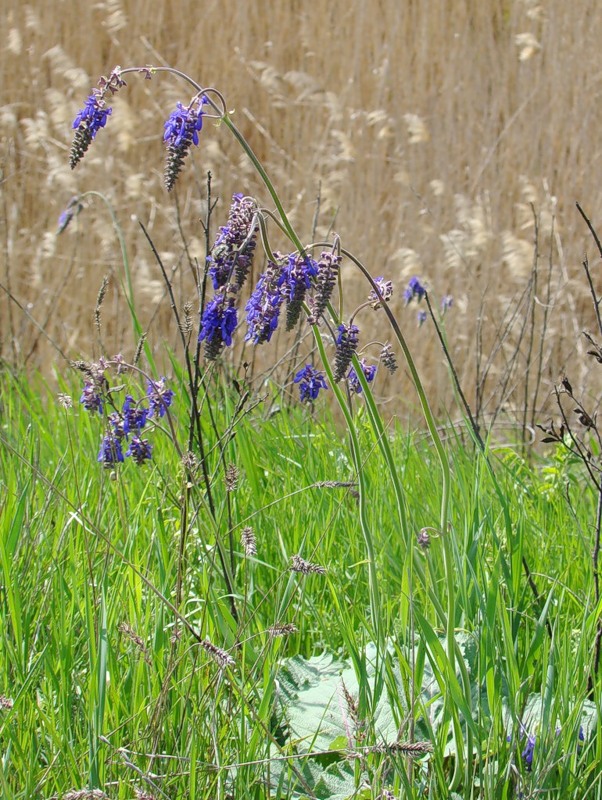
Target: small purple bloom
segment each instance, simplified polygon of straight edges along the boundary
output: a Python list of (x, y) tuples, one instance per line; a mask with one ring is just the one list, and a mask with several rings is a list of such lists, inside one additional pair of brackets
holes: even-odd
[(441, 308), (443, 314), (452, 307), (453, 303), (453, 297), (450, 295), (444, 295), (441, 300)]
[[(363, 390), (355, 368), (352, 366), (347, 376), (349, 388), (352, 393), (360, 394)], [(368, 365), (364, 359), (361, 359), (360, 364), (362, 371), (367, 382), (370, 383), (374, 380), (377, 370), (377, 365)]]
[(406, 305), (415, 299), (419, 302), (424, 297), (427, 292), (416, 276), (414, 276), (409, 280), (408, 286), (404, 292), (404, 298), (406, 302)]
[[(377, 286), (383, 301), (387, 302), (391, 299), (393, 292), (393, 286), (392, 281), (386, 280), (382, 277), (378, 277), (373, 280)], [(368, 298), (373, 308), (376, 309), (380, 308), (381, 304), (381, 300), (376, 291), (372, 289)]]
[(174, 394), (172, 390), (166, 388), (166, 378), (162, 377), (156, 381), (149, 380), (147, 386), (147, 396), (149, 400), (150, 408), (148, 412), (148, 417), (155, 416), (162, 417), (165, 415), (167, 408), (171, 405)]
[(527, 771), (531, 771), (534, 754), (534, 750), (536, 742), (536, 737), (532, 734), (528, 734), (526, 744), (524, 749), (521, 754), (521, 756), (525, 764)]
[(300, 401), (305, 402), (312, 402), (316, 400), (321, 389), (328, 389), (328, 387), (324, 374), (309, 364), (308, 364), (296, 374), (293, 381), (299, 384)]
[(427, 319), (427, 313), (425, 310), (421, 309), (417, 314), (417, 318), (418, 326), (422, 326)]
[(152, 447), (147, 439), (142, 439), (137, 435), (132, 437), (129, 447), (125, 454), (127, 456), (131, 456), (138, 465), (141, 465), (144, 461), (152, 459)]
[(132, 396), (127, 394), (123, 406), (123, 431), (126, 436), (134, 432), (138, 434), (145, 425), (149, 414), (149, 409), (145, 407), (135, 404)]
[(68, 204), (59, 217), (56, 235), (60, 235), (69, 225), (73, 218), (79, 214), (83, 208), (83, 206), (79, 200), (79, 196), (75, 195), (71, 199)]
[(109, 467), (113, 465), (124, 461), (124, 457), (122, 449), (122, 444), (119, 438), (112, 432), (108, 432), (104, 437), (102, 441), (101, 446), (97, 460), (103, 463), (105, 467)]
[(91, 379), (85, 382), (83, 391), (80, 400), (86, 410), (92, 412), (96, 411), (100, 414), (102, 414), (103, 408), (103, 400), (97, 383)]

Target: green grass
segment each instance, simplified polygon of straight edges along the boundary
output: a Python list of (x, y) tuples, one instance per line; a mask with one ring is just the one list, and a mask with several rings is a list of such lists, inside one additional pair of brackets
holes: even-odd
[[(142, 791), (153, 797), (378, 797), (385, 788), (402, 798), (601, 797), (600, 678), (587, 696), (597, 615), (593, 602), (591, 555), (595, 500), (577, 466), (559, 454), (529, 465), (509, 447), (490, 453), (495, 479), (473, 447), (453, 436), (446, 447), (451, 469), (450, 526), (438, 532), (442, 490), (438, 455), (424, 440), (399, 429), (391, 431), (390, 445), (400, 478), (411, 541), (405, 540), (388, 474), (364, 416), (356, 417), (366, 491), (366, 520), (374, 540), (376, 587), (371, 587), (364, 537), (358, 521), (358, 500), (354, 488), (319, 483), (357, 481), (344, 431), (293, 407), (264, 419), (262, 404), (239, 420), (224, 456), (241, 471), (237, 489), (227, 493), (217, 451), (209, 455), (216, 515), (209, 514), (203, 479), (185, 488), (179, 461), (168, 435), (155, 431), (153, 465), (124, 464), (113, 474), (96, 462), (101, 422), (78, 405), (79, 386), (70, 385), (75, 408), (65, 411), (42, 383), (4, 373), (0, 377), (0, 694), (13, 703), (0, 711), (0, 794), (4, 800), (57, 797), (88, 787), (122, 800)], [(212, 405), (220, 430), (231, 416), (234, 400), (223, 390)], [(434, 749), (411, 760), (390, 745), (428, 740)], [(293, 554), (326, 568), (326, 575), (290, 572)], [(175, 431), (185, 440), (186, 403), (180, 388), (174, 408)], [(190, 496), (185, 556), (180, 560), (181, 497)], [(244, 526), (254, 527), (258, 554), (247, 558), (239, 541)], [(223, 671), (201, 640), (226, 650), (235, 662)], [(235, 616), (225, 588), (217, 541), (231, 570)], [(520, 757), (528, 731), (537, 736), (532, 771)], [(297, 633), (274, 639), (270, 626), (293, 623)], [(431, 532), (428, 550), (416, 544), (421, 529)], [(183, 576), (182, 603), (175, 609), (179, 568)], [(539, 594), (536, 598), (525, 577), (524, 560)], [(341, 699), (340, 672), (353, 700)], [(374, 590), (378, 600), (378, 632), (374, 628)], [(362, 757), (344, 758), (350, 749)]]

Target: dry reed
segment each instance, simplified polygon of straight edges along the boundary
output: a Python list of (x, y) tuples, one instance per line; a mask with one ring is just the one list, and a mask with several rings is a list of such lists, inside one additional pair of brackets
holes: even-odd
[[(437, 298), (452, 293), (456, 304), (447, 318), (449, 344), (470, 402), (474, 402), (478, 351), (483, 365), (494, 352), (483, 396), (483, 415), (496, 404), (508, 362), (516, 360), (505, 390), (509, 406), (520, 404), (527, 348), (519, 346), (521, 310), (497, 350), (511, 310), (533, 273), (535, 230), (540, 275), (532, 305), (536, 316), (534, 353), (542, 353), (540, 405), (562, 369), (578, 369), (579, 331), (591, 323), (586, 287), (580, 276), (580, 260), (590, 242), (573, 204), (579, 199), (595, 225), (602, 216), (602, 197), (596, 169), (601, 110), (597, 101), (602, 20), (595, 0), (476, 2), (465, 0), (343, 2), (339, 0), (280, 3), (260, 1), (164, 2), (107, 0), (91, 4), (69, 0), (28, 4), (5, 0), (5, 45), (0, 51), (1, 281), (27, 313), (0, 292), (0, 357), (45, 369), (58, 356), (32, 317), (69, 357), (95, 357), (94, 303), (105, 274), (112, 278), (103, 304), (103, 341), (111, 352), (136, 348), (119, 285), (122, 274), (119, 247), (106, 210), (92, 200), (61, 238), (55, 236), (58, 216), (72, 196), (93, 189), (108, 195), (124, 229), (143, 326), (156, 347), (164, 338), (175, 345), (176, 333), (158, 270), (137, 220), (143, 221), (172, 277), (180, 306), (194, 299), (187, 258), (204, 258), (203, 214), (206, 171), (211, 170), (222, 223), (232, 192), (243, 191), (267, 203), (266, 193), (226, 131), (206, 126), (200, 147), (186, 167), (174, 198), (162, 190), (162, 122), (188, 89), (160, 76), (150, 82), (133, 78), (115, 100), (112, 121), (75, 172), (69, 170), (70, 122), (99, 76), (118, 64), (170, 64), (223, 91), (235, 120), (270, 173), (301, 236), (308, 241), (319, 195), (318, 240), (335, 230), (374, 273), (395, 280), (396, 306), (436, 408), (450, 407), (452, 391), (433, 329), (427, 324), (418, 329), (414, 307), (404, 309), (401, 296), (406, 280), (417, 273)], [(381, 375), (375, 390), (405, 406), (403, 369), (392, 377)], [(346, 301), (364, 299), (368, 290), (344, 267)], [(546, 340), (540, 341), (545, 303), (549, 304)], [(550, 296), (545, 295), (547, 265), (551, 267)], [(585, 368), (573, 381), (587, 381)]]

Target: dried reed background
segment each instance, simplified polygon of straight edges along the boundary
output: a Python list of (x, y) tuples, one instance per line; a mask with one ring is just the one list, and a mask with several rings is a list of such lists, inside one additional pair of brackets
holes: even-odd
[[(188, 88), (162, 76), (149, 82), (133, 77), (115, 100), (113, 117), (76, 171), (68, 169), (71, 120), (98, 78), (116, 65), (170, 64), (223, 91), (237, 123), (269, 170), (303, 239), (310, 241), (318, 192), (321, 198), (316, 238), (335, 230), (375, 274), (393, 278), (398, 286), (396, 307), (436, 407), (450, 407), (452, 392), (432, 326), (417, 327), (415, 307), (404, 308), (400, 294), (413, 273), (425, 280), (436, 298), (452, 293), (456, 305), (447, 319), (448, 335), (469, 400), (474, 403), (479, 351), (482, 365), (495, 353), (483, 396), (483, 413), (500, 403), (507, 364), (516, 359), (504, 393), (510, 410), (523, 404), (526, 363), (541, 358), (543, 382), (536, 398), (534, 377), (527, 388), (528, 403), (542, 406), (560, 371), (566, 368), (574, 384), (589, 377), (579, 361), (581, 329), (594, 323), (580, 264), (586, 247), (594, 267), (599, 259), (574, 204), (577, 199), (602, 228), (600, 170), (602, 13), (596, 1), (458, 0), (360, 0), (173, 2), (130, 0), (89, 3), (57, 0), (28, 4), (7, 0), (1, 61), (0, 116), (2, 283), (26, 309), (26, 315), (0, 291), (0, 356), (31, 367), (63, 362), (30, 318), (34, 318), (69, 357), (98, 355), (92, 312), (104, 274), (114, 278), (103, 309), (104, 343), (109, 353), (132, 350), (131, 327), (118, 283), (122, 272), (119, 245), (102, 203), (92, 202), (62, 237), (55, 236), (58, 215), (74, 194), (96, 189), (109, 197), (124, 228), (142, 320), (154, 346), (176, 340), (158, 269), (137, 222), (142, 220), (173, 276), (179, 302), (194, 299), (184, 241), (192, 257), (204, 258), (205, 172), (213, 172), (213, 192), (222, 198), (214, 224), (222, 223), (232, 191), (249, 192), (267, 204), (267, 195), (227, 132), (208, 124), (174, 197), (162, 190), (162, 124), (178, 98), (187, 103)], [(376, 391), (408, 407), (414, 403), (401, 370), (387, 382), (382, 375)], [(345, 299), (360, 301), (367, 291), (352, 274), (345, 272)], [(537, 284), (513, 320), (510, 316), (538, 263)], [(534, 340), (522, 322), (534, 308)], [(375, 324), (367, 314), (359, 324)]]

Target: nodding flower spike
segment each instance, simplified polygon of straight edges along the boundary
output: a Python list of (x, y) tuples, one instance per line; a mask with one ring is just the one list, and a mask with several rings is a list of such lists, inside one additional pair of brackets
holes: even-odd
[(179, 101), (176, 108), (165, 123), (163, 139), (167, 146), (167, 159), (165, 168), (164, 179), (167, 190), (171, 191), (182, 168), (184, 160), (192, 145), (198, 146), (199, 138), (198, 134), (203, 124), (203, 105), (207, 103), (207, 98), (203, 95), (194, 99), (190, 105), (186, 107)]
[(334, 290), (339, 272), (341, 260), (341, 255), (336, 255), (332, 252), (324, 251), (321, 255), (317, 265), (317, 273), (314, 279), (313, 290), (313, 296), (309, 302), (311, 314), (307, 321), (311, 324), (317, 324), (319, 319), (325, 311)]
[(102, 76), (97, 84), (99, 88), (95, 88), (86, 100), (84, 106), (78, 113), (72, 126), (75, 131), (74, 137), (70, 152), (70, 165), (73, 170), (83, 157), (99, 130), (105, 126), (108, 118), (112, 112), (112, 108), (107, 106), (104, 98), (107, 93), (114, 94), (126, 83), (121, 77), (121, 67), (116, 67), (108, 78)]

